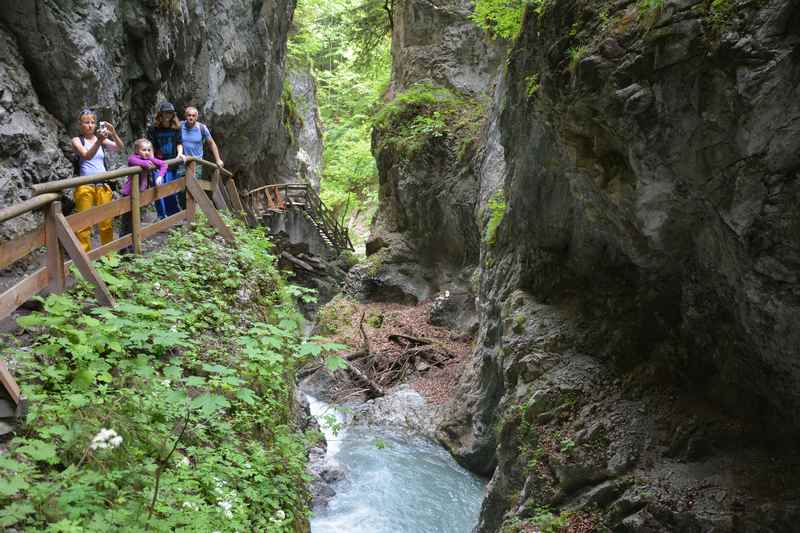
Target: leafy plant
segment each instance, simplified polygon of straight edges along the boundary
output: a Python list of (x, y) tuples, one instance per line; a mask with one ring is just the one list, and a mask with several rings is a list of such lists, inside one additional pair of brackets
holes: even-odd
[(270, 243), (262, 229), (247, 229), (233, 222), (238, 246), (229, 248), (209, 238), (209, 228), (201, 223), (197, 232), (174, 231), (166, 246), (150, 255), (122, 260), (114, 257), (96, 264), (103, 279), (116, 279), (113, 289), (118, 302), (114, 308), (96, 307), (91, 288), (82, 282), (68, 293), (51, 295), (43, 301), (43, 311), (21, 318), (18, 323), (34, 337), (30, 346), (16, 348), (14, 356), (19, 362), (18, 378), (32, 405), (24, 426), (0, 459), (0, 526), (20, 529), (58, 531), (185, 531), (244, 530), (295, 531), (308, 515), (306, 488), (305, 449), (318, 435), (295, 430), (293, 407), (294, 368), (312, 357), (323, 357), (340, 346), (304, 340), (294, 301), (314, 297), (287, 282), (276, 269)]
[(575, 73), (578, 64), (588, 53), (588, 47), (584, 46), (578, 46), (576, 47), (572, 47), (567, 50), (567, 54), (569, 59), (569, 63), (568, 68), (570, 72)]

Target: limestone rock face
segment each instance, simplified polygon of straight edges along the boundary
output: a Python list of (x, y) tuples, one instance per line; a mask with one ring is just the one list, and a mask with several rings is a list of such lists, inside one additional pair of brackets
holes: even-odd
[(293, 133), (295, 141), (292, 145), (292, 149), (287, 154), (287, 164), (286, 181), (296, 182), (306, 180), (319, 193), (323, 167), (323, 151), (322, 130), (318, 104), (316, 82), (312, 74), (307, 71), (293, 69), (287, 72), (287, 81), (290, 87), (293, 105), (289, 118), (294, 126)]
[[(63, 155), (59, 145), (59, 123), (41, 104), (33, 88), (30, 77), (24, 66), (15, 38), (7, 33), (0, 31), (0, 57), (4, 58), (0, 66), (0, 208), (29, 198), (30, 192), (27, 188), (30, 184), (69, 177), (72, 171), (71, 165)], [(0, 227), (0, 237), (8, 238), (29, 228), (34, 222), (34, 215), (29, 214), (4, 223)]]
[[(479, 183), (477, 170), (480, 159), (478, 151), (483, 112), (490, 99), (491, 87), (502, 53), (502, 48), (469, 20), (471, 4), (462, 0), (448, 0), (433, 2), (412, 0), (396, 4), (393, 21), (393, 76), (386, 106), (404, 106), (395, 117), (373, 131), (372, 148), (378, 164), (380, 207), (372, 225), (367, 247), (367, 255), (381, 254), (372, 259), (364, 290), (355, 292), (369, 293), (374, 286), (391, 295), (394, 300), (414, 302), (431, 296), (458, 277), (457, 272), (478, 262), (480, 237), (476, 214)], [(424, 105), (414, 99), (396, 104), (411, 93), (435, 95)], [(456, 282), (458, 290), (468, 290), (468, 280)]]
[[(13, 185), (4, 188), (4, 204), (21, 198), (24, 193), (9, 195), (8, 190), (23, 190), (35, 180), (48, 180), (68, 174), (68, 159), (58, 156), (56, 146), (67, 148), (67, 140), (77, 133), (77, 115), (83, 107), (95, 108), (100, 118), (114, 122), (127, 144), (143, 133), (160, 100), (171, 100), (179, 110), (190, 104), (200, 109), (200, 120), (209, 124), (227, 165), (241, 179), (240, 190), (268, 182), (291, 142), (283, 122), (282, 88), (286, 38), (294, 7), (294, 0), (179, 0), (168, 2), (150, 0), (141, 2), (70, 0), (66, 2), (32, 1), (10, 3), (0, 11), (0, 40), (4, 49), (18, 49), (3, 55), (2, 68), (9, 72), (0, 83), (16, 85), (17, 89), (4, 88), (2, 106), (6, 111), (0, 119), (6, 131), (39, 131), (18, 147), (1, 146), (4, 174), (16, 176)], [(53, 161), (44, 171), (42, 161)]]
[(418, 82), (427, 81), (436, 85), (449, 87), (460, 93), (477, 96), (485, 95), (502, 57), (502, 47), (490, 40), (482, 30), (469, 20), (473, 4), (460, 0), (440, 0), (430, 1), (410, 0), (396, 3), (394, 8), (392, 46), (393, 65), (392, 84), (394, 92), (401, 92)]
[[(786, 0), (753, 3), (670, 0), (649, 11), (642, 3), (559, 0), (527, 13), (490, 111), (479, 176), (477, 208), (480, 224), (479, 328), (475, 353), (438, 435), (464, 465), (493, 476), (478, 532), (497, 531), (509, 516), (532, 520), (537, 505), (582, 511), (584, 520), (599, 519), (614, 531), (788, 531), (798, 516), (800, 497), (788, 484), (777, 490), (760, 490), (763, 471), (749, 466), (770, 459), (795, 474), (792, 448), (766, 446), (791, 440), (800, 428), (800, 231), (800, 102), (797, 82), (800, 72), (800, 5)], [(704, 482), (705, 473), (741, 469), (741, 477)]]

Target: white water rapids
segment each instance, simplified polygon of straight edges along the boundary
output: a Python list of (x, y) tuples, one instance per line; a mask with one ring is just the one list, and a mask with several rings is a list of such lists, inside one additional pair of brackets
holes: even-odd
[(327, 459), (338, 463), (346, 470), (346, 479), (335, 485), (336, 495), (329, 503), (328, 509), (316, 514), (311, 521), (311, 533), (469, 533), (476, 525), (486, 482), (459, 466), (443, 448), (425, 439), (373, 428), (346, 428), (334, 436), (321, 418), (325, 414), (334, 414), (328, 405), (308, 396), (312, 414), (319, 419), (328, 443)]

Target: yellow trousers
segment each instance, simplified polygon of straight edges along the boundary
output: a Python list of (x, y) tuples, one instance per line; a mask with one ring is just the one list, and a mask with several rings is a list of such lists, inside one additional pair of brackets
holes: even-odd
[[(113, 194), (111, 189), (107, 184), (87, 185), (81, 185), (76, 188), (74, 196), (76, 211), (80, 212), (111, 202), (113, 198)], [(109, 218), (100, 222), (98, 225), (101, 244), (107, 244), (113, 240), (113, 230), (112, 223), (113, 219)], [(91, 226), (77, 231), (78, 238), (85, 252), (91, 251)]]

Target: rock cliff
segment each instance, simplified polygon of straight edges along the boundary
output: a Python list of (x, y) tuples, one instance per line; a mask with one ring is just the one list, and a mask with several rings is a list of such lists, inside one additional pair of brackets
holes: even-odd
[[(479, 245), (479, 326), (475, 352), (439, 436), (465, 466), (493, 477), (477, 531), (518, 530), (560, 521), (622, 531), (790, 531), (800, 514), (796, 449), (785, 444), (797, 435), (800, 397), (800, 231), (800, 5), (790, 1), (685, 0), (637, 1), (551, 0), (531, 3), (498, 81), (478, 143), (466, 166), (448, 163), (437, 137), (422, 146), (390, 142), (399, 130), (392, 121), (378, 122), (373, 141), (381, 172), (381, 206), (371, 249), (391, 261), (403, 247), (422, 257), (453, 258), (463, 251), (439, 242), (461, 232), (465, 250)], [(452, 24), (440, 5), (405, 2), (400, 9), (410, 16), (395, 22), (394, 74), (400, 97), (421, 79), (464, 94), (469, 87), (446, 81), (464, 56), (446, 49), (437, 60), (423, 37), (447, 35)], [(429, 123), (398, 111), (397, 115), (425, 127)], [(471, 211), (473, 225), (452, 223)], [(461, 195), (450, 192), (453, 181), (465, 187)], [(448, 169), (466, 167), (469, 171), (457, 176)], [(374, 262), (373, 271), (382, 272), (386, 263)]]
[[(469, 20), (470, 3), (462, 0), (439, 0), (434, 2), (410, 0), (394, 5), (392, 46), (393, 80), (386, 95), (387, 103), (376, 119), (371, 147), (378, 163), (380, 206), (367, 245), (368, 263), (351, 270), (351, 277), (358, 280), (356, 292), (362, 297), (378, 297), (413, 302), (425, 299), (440, 290), (451, 289), (454, 294), (468, 292), (471, 269), (477, 265), (480, 239), (475, 213), (479, 183), (476, 163), (483, 116), (488, 105), (491, 85), (502, 55), (502, 49)], [(466, 297), (466, 305), (472, 308), (471, 297)]]
[[(3, 49), (0, 101), (0, 181), (3, 185), (3, 206), (23, 198), (30, 183), (67, 177), (71, 166), (60, 150), (68, 149), (68, 139), (77, 133), (77, 114), (83, 107), (92, 107), (102, 119), (113, 121), (127, 143), (143, 133), (159, 100), (171, 100), (179, 110), (190, 104), (200, 108), (201, 120), (209, 124), (227, 163), (242, 181), (243, 189), (272, 180), (287, 151), (291, 151), (292, 138), (284, 125), (285, 105), (282, 99), (287, 35), (294, 7), (294, 0), (151, 0), (139, 2), (71, 0), (66, 2), (34, 1), (8, 3), (0, 12), (0, 45)], [(4, 225), (3, 233), (14, 230)]]

